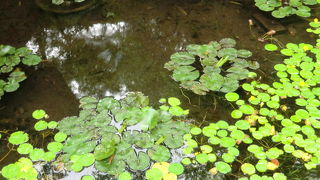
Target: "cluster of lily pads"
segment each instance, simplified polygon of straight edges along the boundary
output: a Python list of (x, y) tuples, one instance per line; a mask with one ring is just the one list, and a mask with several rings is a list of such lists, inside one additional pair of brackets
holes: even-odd
[(256, 76), (255, 72), (251, 72), (247, 69), (255, 69), (259, 68), (259, 63), (246, 60), (248, 58), (253, 54), (249, 51), (243, 49), (239, 50), (235, 49), (236, 41), (230, 38), (225, 38), (218, 42), (214, 41), (204, 45), (200, 45), (192, 44), (187, 46), (185, 52), (178, 52), (173, 54), (170, 58), (171, 60), (165, 64), (165, 68), (173, 72), (172, 78), (176, 81), (181, 82), (180, 86), (193, 92), (200, 95), (204, 95), (208, 92), (213, 91), (228, 92), (232, 92), (238, 89), (240, 80), (251, 78)]
[(36, 65), (40, 63), (41, 59), (39, 56), (32, 54), (31, 50), (25, 47), (19, 48), (17, 49), (11, 46), (7, 45), (0, 45), (0, 73), (1, 77), (0, 82), (0, 100), (2, 95), (3, 96), (5, 92), (11, 92), (16, 91), (19, 87), (19, 83), (24, 80), (26, 79), (25, 73), (20, 70), (20, 68), (15, 67), (17, 66), (21, 63), (28, 66), (32, 66)]
[[(22, 157), (17, 161), (8, 165), (4, 166), (1, 170), (1, 175), (8, 179), (19, 179), (34, 180), (38, 179), (38, 171), (34, 167), (35, 163), (46, 162), (50, 162), (55, 160), (57, 153), (61, 150), (62, 146), (62, 142), (67, 138), (66, 134), (59, 132), (54, 135), (54, 141), (49, 143), (48, 143), (47, 147), (48, 151), (46, 152), (41, 148), (35, 148), (32, 144), (28, 143), (29, 139), (29, 135), (25, 132), (21, 131), (17, 131), (10, 134), (8, 141), (12, 146), (9, 151), (16, 151), (21, 155), (28, 157)], [(44, 110), (37, 110), (33, 112), (33, 117), (41, 121), (47, 116)], [(47, 128), (54, 130), (58, 123), (54, 121), (49, 121)], [(34, 127), (37, 129), (37, 126)], [(43, 131), (45, 128), (42, 128)]]
[[(286, 56), (282, 64), (276, 64), (274, 68), (279, 79), (270, 85), (254, 81), (242, 84), (242, 89), (246, 91), (249, 98), (245, 101), (236, 93), (232, 92), (225, 95), (227, 100), (236, 104), (238, 108), (232, 111), (230, 116), (236, 120), (235, 125), (230, 125), (225, 121), (218, 121), (202, 128), (195, 127), (191, 129), (190, 133), (184, 136), (186, 144), (185, 153), (195, 157), (196, 162), (186, 158), (181, 162), (188, 164), (197, 162), (201, 164), (211, 164), (212, 168), (210, 171), (212, 174), (221, 173), (226, 174), (232, 172), (232, 166), (239, 167), (245, 176), (239, 179), (274, 179), (278, 180), (287, 178), (285, 174), (277, 171), (281, 168), (281, 164), (291, 161), (292, 165), (292, 172), (296, 167), (301, 169), (302, 164), (308, 170), (316, 168), (320, 163), (320, 139), (319, 135), (320, 123), (320, 112), (319, 108), (320, 104), (320, 88), (316, 86), (320, 83), (320, 51), (319, 46), (315, 46), (303, 43), (298, 44), (288, 43), (285, 48), (280, 50), (281, 54)], [(317, 20), (309, 24), (313, 27), (312, 31), (318, 32), (320, 24)], [(274, 51), (279, 50), (277, 46), (268, 43), (265, 48), (270, 51)], [(264, 173), (270, 174), (269, 172), (274, 172), (271, 178)], [(295, 102), (296, 106), (289, 105), (291, 101)], [(233, 154), (228, 148), (236, 149)], [(243, 157), (237, 157), (239, 154), (239, 149)], [(202, 133), (201, 138), (196, 137)], [(204, 144), (199, 147), (199, 144)]]
[(149, 102), (148, 98), (141, 93), (129, 93), (125, 98), (118, 101), (113, 98), (109, 97), (99, 100), (93, 97), (85, 97), (80, 99), (80, 104), (81, 110), (78, 116), (67, 117), (59, 122), (58, 129), (63, 133), (67, 134), (68, 138), (63, 145), (61, 159), (67, 169), (77, 172), (81, 171), (85, 167), (90, 166), (93, 164), (98, 171), (118, 176), (123, 173), (127, 174), (125, 170), (136, 171), (146, 170), (150, 165), (152, 160), (159, 162), (169, 161), (171, 157), (170, 149), (178, 148), (183, 145), (183, 135), (189, 131), (189, 125), (182, 121), (179, 121), (181, 116), (188, 114), (188, 110), (183, 110), (180, 106), (180, 101), (176, 98), (161, 99), (161, 103), (165, 103), (157, 110), (147, 105)]
[(272, 16), (276, 17), (277, 18), (283, 18), (287, 16), (296, 15), (302, 17), (310, 17), (311, 15), (311, 9), (309, 6), (320, 4), (320, 0), (287, 0), (289, 1), (281, 0), (255, 0), (255, 4), (260, 10), (265, 11), (272, 11)]

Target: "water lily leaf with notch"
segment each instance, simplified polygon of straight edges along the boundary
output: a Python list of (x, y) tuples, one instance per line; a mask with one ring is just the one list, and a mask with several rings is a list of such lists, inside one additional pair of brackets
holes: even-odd
[(17, 90), (20, 86), (19, 83), (12, 79), (10, 79), (8, 83), (4, 86), (4, 91), (9, 92), (13, 92)]
[(0, 45), (0, 56), (3, 56), (7, 54), (14, 54), (14, 53), (16, 49), (14, 47), (7, 45)]
[(148, 154), (151, 159), (159, 162), (168, 161), (170, 159), (171, 155), (169, 150), (165, 146), (159, 145), (154, 145), (152, 148), (147, 151)]
[(63, 151), (67, 154), (66, 157), (65, 161), (67, 162), (69, 160), (68, 157), (70, 158), (70, 156), (75, 154), (79, 155), (84, 154), (91, 152), (95, 149), (96, 145), (96, 143), (97, 142), (88, 140), (91, 138), (86, 134), (81, 134), (79, 135), (75, 135), (68, 138), (65, 143), (63, 149)]
[(218, 51), (218, 57), (222, 58), (224, 57), (228, 57), (228, 60), (232, 60), (236, 58), (237, 57), (237, 53), (238, 51), (236, 49), (232, 48), (224, 48)]
[(8, 66), (13, 66), (11, 67), (18, 65), (20, 62), (20, 57), (16, 56), (17, 55), (14, 55), (6, 57), (5, 65), (6, 64)]
[(16, 49), (15, 54), (21, 57), (24, 57), (28, 55), (32, 54), (32, 50), (28, 49), (30, 48), (25, 47), (21, 47), (21, 48)]
[(215, 163), (215, 165), (217, 169), (220, 173), (226, 174), (230, 172), (231, 172), (231, 166), (228, 164), (224, 162), (220, 161), (219, 161)]
[(100, 112), (107, 110), (111, 110), (111, 111), (115, 109), (120, 109), (120, 105), (119, 101), (115, 100), (115, 99), (110, 97), (106, 97), (99, 101), (99, 103), (97, 105), (97, 111)]
[(58, 152), (63, 148), (63, 144), (59, 142), (50, 142), (47, 146), (47, 148), (49, 151), (57, 153)]
[(100, 144), (95, 147), (94, 154), (95, 159), (99, 161), (100, 160), (106, 159), (107, 158), (114, 154), (115, 150), (115, 145), (112, 143), (108, 143), (110, 144), (103, 143), (105, 144)]
[(203, 74), (200, 78), (200, 82), (207, 88), (213, 91), (219, 91), (222, 86), (224, 82), (224, 78), (220, 74), (214, 73), (210, 73), (212, 74)]
[(115, 156), (115, 157), (111, 163), (105, 160), (101, 161), (96, 161), (95, 164), (95, 168), (99, 171), (108, 173), (113, 175), (117, 175), (121, 173), (125, 170), (126, 165), (124, 161), (117, 158), (117, 156)]
[(0, 72), (3, 73), (8, 73), (12, 71), (13, 69), (13, 67), (11, 66), (3, 66), (0, 68)]
[(143, 170), (148, 167), (150, 163), (150, 159), (148, 155), (144, 152), (140, 151), (137, 156), (134, 151), (131, 152), (127, 160), (126, 161), (131, 169), (135, 171), (139, 170)]
[(136, 145), (141, 148), (149, 148), (153, 146), (155, 139), (148, 133), (140, 133), (136, 135), (135, 140), (135, 145)]
[(240, 80), (244, 79), (248, 77), (249, 71), (246, 69), (239, 67), (234, 66), (230, 67), (228, 70), (227, 68), (227, 72), (231, 72), (228, 74), (227, 73), (227, 77), (234, 78), (232, 79)]
[(18, 131), (13, 133), (12, 133), (9, 138), (8, 141), (12, 144), (17, 145), (27, 142), (29, 139), (29, 135), (26, 133), (22, 131)]
[(39, 64), (41, 62), (41, 58), (39, 56), (31, 54), (32, 55), (28, 55), (23, 58), (22, 63), (26, 65), (31, 66)]
[(184, 140), (182, 136), (183, 135), (178, 135), (170, 134), (166, 136), (164, 142), (166, 145), (168, 147), (172, 149), (178, 148), (182, 146), (184, 142)]
[(17, 152), (20, 154), (28, 154), (33, 151), (33, 146), (29, 143), (23, 143), (22, 145), (21, 143), (17, 149)]
[(236, 45), (236, 41), (234, 39), (230, 38), (224, 38), (219, 41), (219, 42), (222, 47), (226, 48), (230, 48), (235, 46)]
[(238, 57), (244, 58), (247, 58), (252, 56), (252, 52), (248, 50), (243, 49), (239, 49), (241, 50), (237, 50), (239, 51), (237, 53)]
[(208, 57), (210, 58), (205, 58), (200, 60), (201, 63), (203, 67), (211, 67), (215, 65), (218, 61), (215, 57)]
[(130, 92), (128, 93), (127, 93), (126, 97), (120, 100), (120, 105), (121, 103), (122, 108), (132, 107), (136, 107), (141, 108), (145, 107), (149, 105), (149, 98), (142, 93), (140, 92)]
[(191, 81), (195, 80), (200, 77), (198, 76), (200, 75), (199, 71), (194, 68), (195, 67), (189, 66), (181, 66), (179, 67), (173, 71), (173, 75), (172, 76), (175, 81)]
[(223, 83), (221, 90), (219, 91), (226, 93), (236, 91), (238, 89), (239, 85), (237, 80), (233, 78), (227, 77), (228, 78), (224, 78), (224, 85)]
[[(170, 58), (175, 64), (182, 65), (189, 65), (193, 63), (194, 63), (195, 59), (194, 55), (190, 53), (186, 52), (179, 52), (172, 54)], [(199, 51), (199, 47), (198, 46), (197, 51)]]

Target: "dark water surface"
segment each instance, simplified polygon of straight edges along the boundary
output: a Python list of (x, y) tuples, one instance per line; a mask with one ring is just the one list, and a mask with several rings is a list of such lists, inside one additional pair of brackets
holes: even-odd
[[(273, 65), (281, 61), (281, 57), (264, 51), (263, 47), (264, 43), (257, 40), (267, 31), (254, 20), (255, 25), (250, 28), (248, 22), (252, 18), (252, 14), (257, 12), (250, 3), (238, 3), (233, 1), (183, 0), (108, 0), (105, 5), (80, 13), (65, 15), (59, 15), (41, 11), (32, 1), (0, 0), (0, 44), (7, 44), (18, 47), (26, 46), (46, 60), (35, 70), (27, 68), (28, 79), (24, 81), (18, 91), (6, 94), (0, 102), (0, 130), (8, 129), (13, 130), (26, 130), (33, 126), (35, 121), (31, 117), (32, 110), (40, 108), (46, 110), (52, 120), (60, 121), (64, 116), (76, 115), (78, 111), (78, 98), (87, 95), (98, 97), (113, 96), (120, 98), (130, 91), (140, 91), (150, 97), (151, 104), (156, 104), (161, 97), (179, 97), (183, 102), (185, 107), (191, 109), (191, 116), (199, 121), (212, 122), (221, 119), (229, 119), (230, 106), (221, 98), (221, 94), (213, 94), (201, 97), (180, 89), (178, 84), (170, 78), (170, 73), (162, 66), (168, 61), (171, 54), (184, 49), (187, 44), (194, 43), (202, 44), (228, 37), (235, 38), (238, 44), (237, 48), (243, 48), (252, 51), (254, 55), (251, 59), (260, 62), (261, 70), (257, 72), (265, 77), (272, 77)], [(303, 20), (292, 18), (282, 24), (290, 30), (272, 36), (283, 43), (292, 42), (312, 42), (312, 38), (304, 31), (308, 24)], [(17, 155), (13, 153), (4, 161), (0, 162), (0, 167), (16, 159)], [(1, 140), (0, 157), (7, 152), (6, 145)], [(66, 179), (78, 179), (73, 174)], [(205, 176), (190, 179), (204, 179), (209, 178)], [(190, 97), (191, 105), (186, 97)]]

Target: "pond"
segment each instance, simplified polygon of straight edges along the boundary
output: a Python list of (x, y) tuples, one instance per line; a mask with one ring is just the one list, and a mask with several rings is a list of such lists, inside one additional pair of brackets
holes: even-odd
[[(44, 109), (49, 116), (51, 120), (59, 121), (67, 116), (79, 114), (79, 98), (86, 96), (101, 98), (108, 96), (112, 96), (118, 99), (124, 98), (128, 92), (138, 91), (149, 97), (151, 105), (159, 106), (159, 98), (177, 97), (181, 100), (183, 108), (190, 110), (190, 121), (198, 125), (217, 121), (221, 119), (231, 121), (230, 113), (233, 108), (230, 104), (226, 102), (222, 93), (211, 93), (205, 96), (200, 96), (179, 87), (178, 83), (171, 78), (171, 72), (164, 68), (164, 64), (170, 60), (170, 56), (175, 52), (184, 50), (188, 44), (206, 44), (212, 41), (218, 41), (223, 38), (232, 38), (237, 40), (237, 49), (248, 49), (254, 54), (250, 59), (259, 62), (261, 68), (256, 71), (262, 78), (262, 82), (272, 82), (276, 72), (273, 68), (274, 64), (282, 63), (282, 57), (264, 50), (264, 43), (260, 40), (269, 31), (254, 16), (258, 15), (268, 18), (267, 22), (278, 21), (286, 29), (271, 36), (274, 42), (287, 43), (314, 42), (314, 38), (304, 30), (308, 27), (308, 22), (300, 18), (292, 17), (282, 20), (275, 19), (255, 8), (253, 2), (247, 1), (168, 0), (124, 0), (120, 1), (108, 0), (89, 10), (70, 14), (56, 14), (40, 10), (33, 1), (14, 1), (0, 1), (0, 44), (6, 44), (17, 47), (26, 46), (45, 60), (34, 69), (26, 68), (27, 78), (16, 92), (4, 94), (0, 102), (0, 130), (18, 130), (31, 131), (35, 122), (31, 115), (35, 109)], [(181, 179), (213, 179), (211, 175), (207, 173), (205, 167), (199, 166), (189, 170)], [(83, 174), (88, 174), (96, 172), (90, 168), (81, 173), (57, 174), (47, 170), (54, 178), (69, 179), (80, 179)], [(18, 159), (18, 154), (10, 153), (7, 158), (0, 162), (0, 168)], [(47, 141), (41, 137), (37, 137), (35, 132), (30, 132), (34, 138), (34, 143), (40, 146)], [(9, 147), (1, 140), (0, 158), (7, 153)], [(111, 179), (111, 177), (100, 176), (101, 179)], [(135, 178), (141, 178), (139, 172)]]

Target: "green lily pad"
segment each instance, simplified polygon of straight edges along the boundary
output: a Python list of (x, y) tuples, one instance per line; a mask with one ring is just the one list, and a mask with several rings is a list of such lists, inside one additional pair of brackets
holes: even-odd
[(254, 166), (252, 164), (248, 163), (245, 163), (241, 165), (241, 169), (243, 173), (250, 175), (255, 174), (256, 171)]
[(12, 133), (9, 138), (8, 140), (11, 144), (18, 145), (26, 142), (30, 139), (29, 138), (28, 134), (22, 131), (18, 131), (13, 133)]
[(17, 152), (20, 154), (28, 154), (33, 150), (33, 146), (31, 144), (27, 143), (23, 143), (22, 145), (21, 143), (17, 149)]
[(169, 160), (171, 156), (170, 151), (164, 146), (158, 145), (154, 145), (152, 148), (147, 151), (148, 154), (151, 159), (159, 162), (163, 162)]
[(44, 118), (46, 116), (46, 112), (44, 110), (40, 109), (39, 110), (35, 110), (32, 114), (32, 117), (39, 120), (40, 119)]
[(215, 163), (215, 165), (218, 171), (223, 174), (227, 174), (227, 173), (231, 172), (231, 166), (228, 164), (224, 162), (220, 161), (219, 161)]
[(184, 168), (182, 164), (178, 163), (171, 163), (168, 168), (168, 171), (171, 173), (178, 175), (182, 174), (184, 172)]

